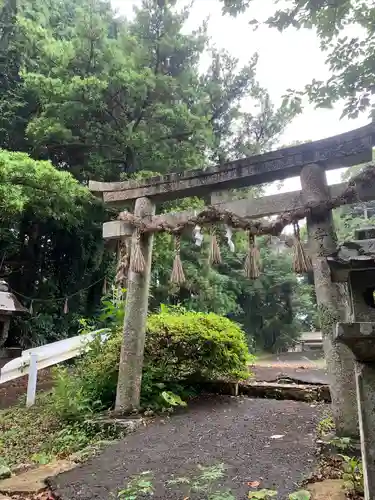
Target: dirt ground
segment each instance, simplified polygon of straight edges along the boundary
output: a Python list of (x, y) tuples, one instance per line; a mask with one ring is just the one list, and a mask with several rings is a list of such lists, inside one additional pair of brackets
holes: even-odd
[(249, 482), (260, 482), (260, 487), (275, 489), (279, 491), (278, 499), (284, 499), (289, 492), (297, 491), (299, 482), (312, 473), (317, 463), (314, 440), (316, 427), (325, 407), (298, 402), (225, 397), (210, 397), (199, 400), (182, 413), (165, 419), (160, 419), (113, 445), (107, 447), (103, 453), (77, 468), (56, 477), (50, 485), (59, 500), (108, 500), (116, 497), (117, 492), (125, 487), (132, 476), (151, 470), (154, 476), (155, 500), (174, 500), (185, 498), (181, 486), (176, 490), (166, 483), (174, 477), (191, 476), (197, 469), (198, 464), (208, 466), (223, 463), (227, 469), (225, 477), (221, 483), (223, 488), (230, 488), (238, 500), (246, 499), (250, 489)]
[(324, 354), (322, 350), (317, 350), (308, 350), (300, 352), (288, 352), (277, 354), (260, 354), (257, 358), (256, 364), (264, 366), (269, 365), (276, 366), (293, 367), (316, 368), (324, 368), (325, 366)]
[[(25, 376), (14, 380), (0, 385), (0, 409), (7, 408), (17, 403), (20, 398), (26, 396), (28, 378), (29, 377)], [(38, 371), (37, 392), (45, 391), (51, 389), (53, 384), (50, 369)]]
[[(251, 370), (257, 381), (264, 381), (268, 382), (275, 381), (282, 376), (289, 377), (297, 383), (328, 384), (329, 380), (325, 368), (324, 362), (320, 351), (307, 351), (301, 353), (291, 352), (274, 355), (261, 356)], [(26, 376), (4, 384), (0, 385), (0, 410), (13, 405), (22, 397), (26, 395), (27, 385), (27, 376)], [(38, 392), (51, 389), (52, 385), (51, 373), (50, 369), (39, 371), (37, 390)], [(0, 368), (10, 360), (4, 359), (0, 359)]]

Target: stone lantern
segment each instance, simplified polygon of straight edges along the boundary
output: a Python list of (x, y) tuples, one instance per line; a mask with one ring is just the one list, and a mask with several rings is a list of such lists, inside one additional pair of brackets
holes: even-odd
[(8, 336), (10, 321), (12, 316), (17, 314), (28, 313), (28, 310), (23, 306), (21, 304), (13, 293), (10, 292), (8, 284), (4, 280), (0, 280), (0, 347), (4, 344)]
[(365, 500), (375, 500), (375, 227), (356, 230), (355, 240), (343, 243), (334, 254), (327, 257), (331, 272), (332, 281), (348, 283), (350, 296), (351, 318), (351, 323), (337, 323), (335, 340), (348, 346), (353, 353), (356, 361), (355, 366), (356, 385), (364, 476)]

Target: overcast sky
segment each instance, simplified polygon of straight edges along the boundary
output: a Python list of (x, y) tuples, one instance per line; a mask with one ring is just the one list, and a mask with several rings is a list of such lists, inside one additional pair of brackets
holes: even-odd
[[(272, 99), (276, 104), (280, 103), (281, 97), (288, 88), (301, 89), (314, 78), (324, 79), (330, 74), (324, 62), (325, 58), (319, 47), (319, 42), (313, 31), (304, 30), (298, 31), (291, 29), (281, 34), (276, 30), (263, 27), (255, 31), (248, 24), (251, 18), (265, 19), (272, 11), (272, 0), (254, 0), (251, 10), (237, 18), (221, 15), (221, 3), (217, 0), (195, 0), (187, 28), (194, 28), (210, 15), (209, 34), (217, 48), (224, 48), (239, 59), (240, 63), (245, 64), (255, 51), (259, 53), (257, 77), (263, 87), (268, 89)], [(314, 140), (332, 136), (365, 125), (368, 121), (367, 115), (363, 115), (355, 120), (340, 119), (341, 107), (330, 110), (316, 110), (308, 104), (302, 114), (288, 126), (281, 140), (281, 144), (288, 144), (295, 141)], [(141, 5), (141, 0), (112, 0), (113, 7), (128, 17), (132, 15), (133, 5)], [(283, 190), (299, 189), (299, 179), (290, 179), (285, 182)], [(330, 183), (340, 181), (340, 172), (332, 171), (327, 174)]]

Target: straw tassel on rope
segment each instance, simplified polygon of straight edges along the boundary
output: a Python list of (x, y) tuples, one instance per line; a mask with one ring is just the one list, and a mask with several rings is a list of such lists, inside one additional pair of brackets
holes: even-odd
[(210, 251), (209, 252), (209, 263), (210, 265), (215, 264), (219, 264), (222, 262), (220, 249), (217, 240), (216, 227), (212, 226), (211, 231)]
[(245, 261), (244, 267), (245, 273), (247, 278), (251, 279), (255, 279), (259, 278), (260, 274), (260, 255), (259, 250), (255, 243), (255, 239), (253, 234), (250, 231), (248, 234), (248, 252)]
[(129, 264), (129, 257), (130, 259), (128, 244), (128, 239), (124, 239), (119, 242), (117, 256), (118, 256), (118, 260), (116, 272), (115, 283), (118, 288), (125, 287), (127, 275)]
[(175, 253), (172, 271), (170, 281), (175, 284), (182, 285), (186, 281), (184, 273), (180, 255), (181, 251), (181, 235), (176, 233), (174, 242), (175, 246)]
[(143, 273), (145, 269), (145, 265), (146, 265), (144, 257), (141, 246), (141, 232), (139, 228), (136, 228), (135, 242), (134, 249), (134, 254), (132, 259), (131, 260), (131, 271), (135, 272), (136, 273)]
[(293, 225), (294, 233), (293, 256), (293, 271), (298, 274), (306, 273), (312, 270), (312, 262), (310, 257), (306, 254), (302, 244), (300, 240), (300, 233), (299, 226), (298, 222), (294, 222)]

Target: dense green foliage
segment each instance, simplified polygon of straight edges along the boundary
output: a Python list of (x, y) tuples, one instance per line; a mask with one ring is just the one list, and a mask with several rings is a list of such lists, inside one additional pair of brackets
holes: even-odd
[(56, 170), (49, 161), (34, 161), (26, 153), (10, 152), (0, 149), (0, 204), (2, 219), (26, 216), (30, 220), (32, 216), (39, 220), (58, 219), (61, 225), (73, 226), (82, 223), (84, 210), (95, 203), (95, 199), (88, 190), (77, 182), (70, 173)]
[(99, 429), (88, 420), (68, 423), (58, 415), (50, 394), (41, 393), (37, 397), (36, 405), (26, 408), (24, 400), (17, 405), (5, 410), (0, 410), (0, 471), (4, 467), (15, 468), (20, 466), (24, 468), (25, 464), (34, 466), (43, 465), (60, 458), (66, 458), (73, 453), (77, 453), (76, 460), (85, 459), (99, 451), (102, 446), (109, 441), (122, 437), (122, 432), (112, 427), (105, 429)]
[[(33, 306), (35, 314), (26, 320), (15, 323), (11, 343), (17, 341), (23, 343), (42, 342), (69, 334), (72, 327), (71, 319), (88, 313), (90, 309), (87, 305), (88, 293), (79, 293), (70, 305), (70, 315), (62, 316), (65, 297), (72, 295), (81, 289), (91, 285), (96, 272), (100, 271), (103, 249), (103, 245), (100, 239), (100, 226), (105, 217), (105, 213), (101, 205), (86, 188), (79, 184), (70, 173), (55, 169), (50, 162), (33, 160), (25, 153), (11, 153), (0, 149), (0, 187), (1, 203), (0, 250), (2, 257), (1, 272), (26, 306), (31, 305), (31, 298), (36, 300)], [(100, 294), (96, 300), (100, 301)]]
[(243, 271), (243, 265), (247, 249), (246, 237), (241, 232), (234, 235), (235, 253), (229, 251), (224, 236), (221, 240), (222, 264), (211, 269), (207, 264), (208, 246), (208, 236), (203, 249), (194, 246), (193, 242), (183, 241), (181, 255), (187, 282), (177, 291), (167, 285), (171, 268), (173, 248), (168, 236), (164, 235), (156, 239), (153, 274), (153, 295), (151, 299), (151, 307), (156, 308), (160, 302), (164, 303), (181, 304), (191, 310), (208, 312), (212, 311), (229, 317), (242, 325), (247, 334), (250, 345), (262, 350), (276, 350), (291, 346), (301, 332), (316, 326), (316, 315), (315, 304), (311, 286), (302, 278), (295, 275), (292, 270), (291, 251), (284, 247), (279, 250), (262, 237), (257, 240), (261, 250), (262, 267), (261, 277), (251, 282), (246, 278)]
[[(335, 226), (339, 243), (353, 239), (355, 230), (368, 226), (375, 226), (375, 204), (374, 200), (369, 202), (359, 202), (350, 206), (345, 205), (334, 210), (333, 214)], [(342, 177), (344, 182), (351, 179), (361, 171), (366, 165), (356, 165), (346, 170)]]
[[(374, 110), (375, 102), (373, 98), (375, 69), (374, 60), (375, 38), (375, 30), (374, 26), (375, 12), (374, 2), (370, 0), (361, 1), (357, 0), (325, 0), (321, 1), (313, 0), (288, 0), (281, 4), (274, 0), (275, 12), (266, 22), (267, 25), (278, 29), (282, 31), (290, 27), (309, 29), (315, 29), (320, 41), (321, 48), (326, 54), (326, 61), (330, 70), (330, 75), (326, 82), (314, 79), (306, 88), (304, 92), (298, 91), (292, 95), (299, 97), (306, 92), (312, 102), (322, 107), (330, 107), (339, 101), (344, 100), (343, 116), (356, 117), (361, 112), (369, 109), (371, 115)], [(250, 4), (252, 0), (222, 0), (225, 11), (235, 15), (245, 10)]]
[[(246, 338), (240, 327), (228, 319), (214, 314), (187, 312), (180, 308), (172, 309), (163, 306), (160, 313), (151, 315), (148, 319), (147, 326), (141, 401), (143, 408), (160, 408), (174, 406), (177, 397), (185, 394), (187, 389), (198, 382), (223, 378), (248, 378), (247, 364), (250, 359)], [(66, 419), (70, 420), (85, 416), (87, 412), (102, 408), (111, 408), (115, 400), (122, 334), (122, 328), (117, 327), (114, 320), (112, 334), (102, 343), (99, 336), (91, 345), (90, 351), (77, 362), (73, 373), (67, 369), (57, 369), (56, 386), (54, 392), (54, 402), (57, 413)]]
[[(1, 255), (3, 260), (2, 273), (27, 306), (32, 304), (33, 314), (27, 322), (19, 321), (10, 332), (9, 343), (43, 343), (76, 331), (78, 317), (91, 317), (99, 303), (104, 276), (110, 281), (114, 273), (114, 255), (103, 250), (100, 231), (101, 222), (109, 216), (98, 203), (76, 198), (84, 194), (66, 173), (58, 178), (58, 171), (68, 172), (84, 185), (88, 179), (112, 180), (195, 168), (269, 150), (299, 109), (293, 104), (273, 105), (266, 90), (256, 82), (256, 53), (242, 68), (234, 57), (211, 46), (205, 22), (195, 31), (186, 31), (189, 9), (178, 10), (175, 0), (163, 1), (145, 0), (131, 21), (114, 15), (107, 0), (38, 0), (32, 3), (3, 0), (0, 5), (0, 70), (2, 91), (0, 95), (0, 148), (30, 153), (32, 159), (50, 160), (56, 171), (26, 157), (4, 152), (0, 175), (4, 216), (18, 210), (18, 217), (2, 221)], [(275, 337), (293, 339), (299, 327), (297, 297), (304, 297), (306, 306), (309, 294), (289, 272), (289, 255), (276, 258), (284, 263), (258, 285), (247, 283), (240, 271), (245, 254), (244, 237), (238, 237), (238, 253), (232, 255), (223, 250), (225, 264), (214, 270), (207, 269), (205, 252), (198, 252), (190, 242), (183, 242), (183, 257), (189, 279), (188, 285), (178, 293), (169, 286), (169, 275), (173, 258), (172, 245), (169, 236), (161, 235), (156, 239), (152, 283), (152, 309), (156, 310), (160, 303), (179, 302), (196, 311), (211, 311), (229, 316), (244, 325), (250, 341), (255, 336), (260, 347), (282, 345)], [(160, 206), (160, 211), (180, 210), (204, 205), (204, 200), (188, 199)], [(253, 113), (244, 113), (240, 109), (244, 97), (253, 99)], [(231, 193), (233, 197), (261, 195), (261, 186), (256, 189)], [(198, 67), (202, 55), (209, 55), (212, 60), (203, 74)], [(271, 254), (264, 251), (264, 267), (273, 269)], [(78, 293), (69, 303), (69, 313), (62, 316), (65, 298)], [(287, 286), (289, 291), (288, 312), (283, 314)], [(267, 286), (274, 287), (267, 296)], [(255, 300), (249, 308), (250, 296)]]
[(145, 355), (147, 361), (160, 370), (160, 376), (170, 381), (194, 378), (209, 380), (221, 377), (247, 377), (248, 348), (245, 336), (240, 327), (228, 319), (213, 313), (191, 312), (179, 312), (162, 307), (161, 313), (149, 316), (147, 326)]

